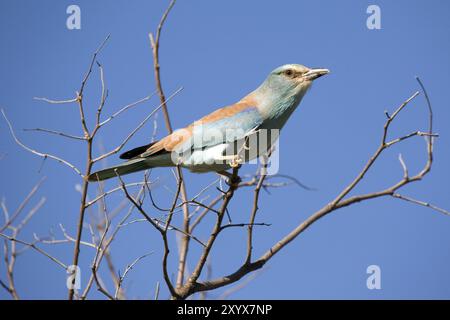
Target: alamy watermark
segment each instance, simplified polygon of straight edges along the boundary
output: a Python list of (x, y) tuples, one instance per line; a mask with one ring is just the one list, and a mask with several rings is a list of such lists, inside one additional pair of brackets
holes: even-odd
[(366, 21), (366, 25), (369, 30), (377, 30), (381, 29), (381, 10), (379, 6), (377, 5), (370, 5), (367, 7), (366, 14), (370, 14)]
[(79, 290), (81, 287), (81, 270), (79, 266), (75, 265), (69, 265), (67, 269), (67, 273), (68, 275), (66, 281), (66, 285), (68, 289), (73, 290)]
[(198, 170), (202, 170), (202, 166), (206, 171), (214, 167), (217, 171), (226, 169), (229, 167), (236, 167), (243, 163), (256, 164), (261, 158), (270, 154), (270, 158), (264, 164), (268, 175), (273, 175), (279, 172), (279, 145), (278, 141), (280, 130), (276, 129), (260, 129), (249, 132), (239, 128), (231, 128), (224, 130), (217, 129), (209, 125), (197, 124), (187, 129), (181, 129), (174, 132), (164, 143), (164, 147), (171, 150), (171, 160), (174, 164), (178, 164)]
[(366, 285), (369, 290), (373, 290), (375, 289), (380, 290), (381, 288), (381, 268), (377, 265), (369, 265), (366, 270), (367, 274), (369, 274), (369, 277), (367, 278)]
[(81, 10), (79, 6), (77, 5), (69, 5), (66, 10), (66, 13), (69, 14), (66, 21), (66, 27), (70, 30), (77, 30), (81, 29)]

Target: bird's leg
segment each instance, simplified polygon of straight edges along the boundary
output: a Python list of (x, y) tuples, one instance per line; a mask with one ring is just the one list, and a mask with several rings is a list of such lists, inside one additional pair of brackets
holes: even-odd
[(250, 146), (248, 146), (248, 137), (246, 137), (246, 139), (240, 150), (238, 151), (236, 155), (231, 156), (229, 165), (233, 168), (237, 168), (241, 166), (241, 165), (244, 161), (244, 158), (241, 157), (241, 152), (246, 150), (248, 151), (250, 150)]
[(226, 177), (226, 183), (229, 185), (236, 185), (243, 181), (242, 180), (239, 176), (235, 176), (231, 173), (224, 170), (222, 171), (218, 171), (217, 173), (222, 176)]
[(225, 161), (229, 162), (229, 165), (233, 168), (239, 167), (244, 161), (245, 160), (241, 158), (239, 154), (235, 154), (237, 155), (227, 155), (218, 157), (216, 160)]
[(230, 166), (233, 168), (239, 167), (243, 162), (243, 159), (238, 155), (235, 156), (235, 157), (230, 160)]

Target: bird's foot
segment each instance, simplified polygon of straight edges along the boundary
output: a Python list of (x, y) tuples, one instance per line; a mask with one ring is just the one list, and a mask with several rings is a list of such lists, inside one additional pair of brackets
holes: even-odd
[(227, 155), (217, 158), (217, 160), (223, 161), (227, 161), (231, 168), (236, 168), (240, 166), (244, 161), (244, 159), (240, 157), (239, 153), (238, 155)]
[(243, 162), (243, 159), (241, 158), (242, 157), (236, 156), (230, 160), (230, 164), (231, 168), (236, 168), (240, 166)]

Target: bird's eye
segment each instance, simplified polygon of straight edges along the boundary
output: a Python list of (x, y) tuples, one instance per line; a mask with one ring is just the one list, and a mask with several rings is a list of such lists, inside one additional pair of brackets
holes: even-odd
[(286, 74), (284, 75), (291, 76), (293, 75), (293, 71), (291, 69), (287, 69), (284, 73)]

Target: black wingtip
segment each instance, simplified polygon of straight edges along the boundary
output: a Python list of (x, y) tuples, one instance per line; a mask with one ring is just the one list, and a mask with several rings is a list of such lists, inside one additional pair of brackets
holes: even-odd
[(147, 151), (148, 148), (156, 142), (152, 142), (152, 143), (142, 146), (129, 150), (123, 153), (118, 157), (121, 159), (128, 160), (138, 156), (146, 151)]
[(119, 158), (122, 159), (127, 160), (132, 158), (133, 157), (131, 151), (127, 151), (125, 152), (121, 154), (120, 154)]

